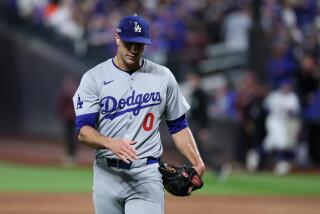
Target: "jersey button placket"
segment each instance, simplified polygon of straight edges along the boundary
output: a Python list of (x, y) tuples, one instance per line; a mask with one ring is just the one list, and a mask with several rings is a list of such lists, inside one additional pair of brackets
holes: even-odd
[(130, 90), (133, 90), (133, 84), (134, 78), (133, 74), (130, 78)]
[[(130, 89), (132, 92), (133, 89), (134, 75), (133, 73), (130, 77)], [(128, 118), (128, 122), (127, 127), (129, 128), (132, 122), (133, 116), (131, 114), (126, 118)]]

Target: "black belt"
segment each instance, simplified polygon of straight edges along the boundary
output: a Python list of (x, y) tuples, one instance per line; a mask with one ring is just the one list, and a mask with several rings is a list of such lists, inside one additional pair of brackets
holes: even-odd
[[(132, 162), (128, 163), (125, 162), (121, 160), (117, 159), (110, 159), (106, 158), (107, 163), (109, 167), (114, 167), (124, 169), (130, 169), (132, 165)], [(158, 163), (160, 159), (158, 158), (148, 157), (146, 163), (146, 165), (155, 164), (153, 163)]]

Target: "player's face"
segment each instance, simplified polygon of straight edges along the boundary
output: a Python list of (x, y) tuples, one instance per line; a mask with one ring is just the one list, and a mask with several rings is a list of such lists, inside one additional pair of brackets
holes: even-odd
[(117, 54), (119, 65), (117, 66), (123, 66), (123, 70), (124, 69), (134, 70), (140, 67), (141, 59), (145, 49), (145, 44), (138, 43), (126, 42), (122, 40), (118, 37), (116, 39), (118, 47), (118, 51)]

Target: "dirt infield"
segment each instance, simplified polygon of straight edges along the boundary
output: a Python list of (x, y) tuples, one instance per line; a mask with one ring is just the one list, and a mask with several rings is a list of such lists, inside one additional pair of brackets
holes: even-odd
[[(320, 209), (320, 198), (286, 197), (254, 197), (250, 196), (246, 197), (234, 196), (230, 197), (222, 196), (194, 196), (186, 198), (175, 198), (167, 195), (165, 210), (166, 214), (224, 214), (310, 214), (318, 214)], [(0, 193), (0, 213), (7, 214), (93, 214), (93, 209), (90, 194), (70, 194), (20, 193)]]

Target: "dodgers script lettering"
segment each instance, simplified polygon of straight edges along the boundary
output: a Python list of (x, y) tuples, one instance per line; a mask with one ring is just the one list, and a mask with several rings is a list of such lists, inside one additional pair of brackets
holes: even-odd
[(155, 92), (140, 94), (136, 94), (136, 90), (133, 90), (131, 95), (126, 98), (122, 98), (119, 100), (112, 96), (108, 96), (103, 98), (100, 102), (99, 104), (101, 108), (101, 114), (106, 116), (103, 118), (112, 120), (115, 118), (129, 112), (133, 112), (135, 116), (139, 114), (141, 109), (160, 104), (162, 100), (161, 99), (160, 92)]

